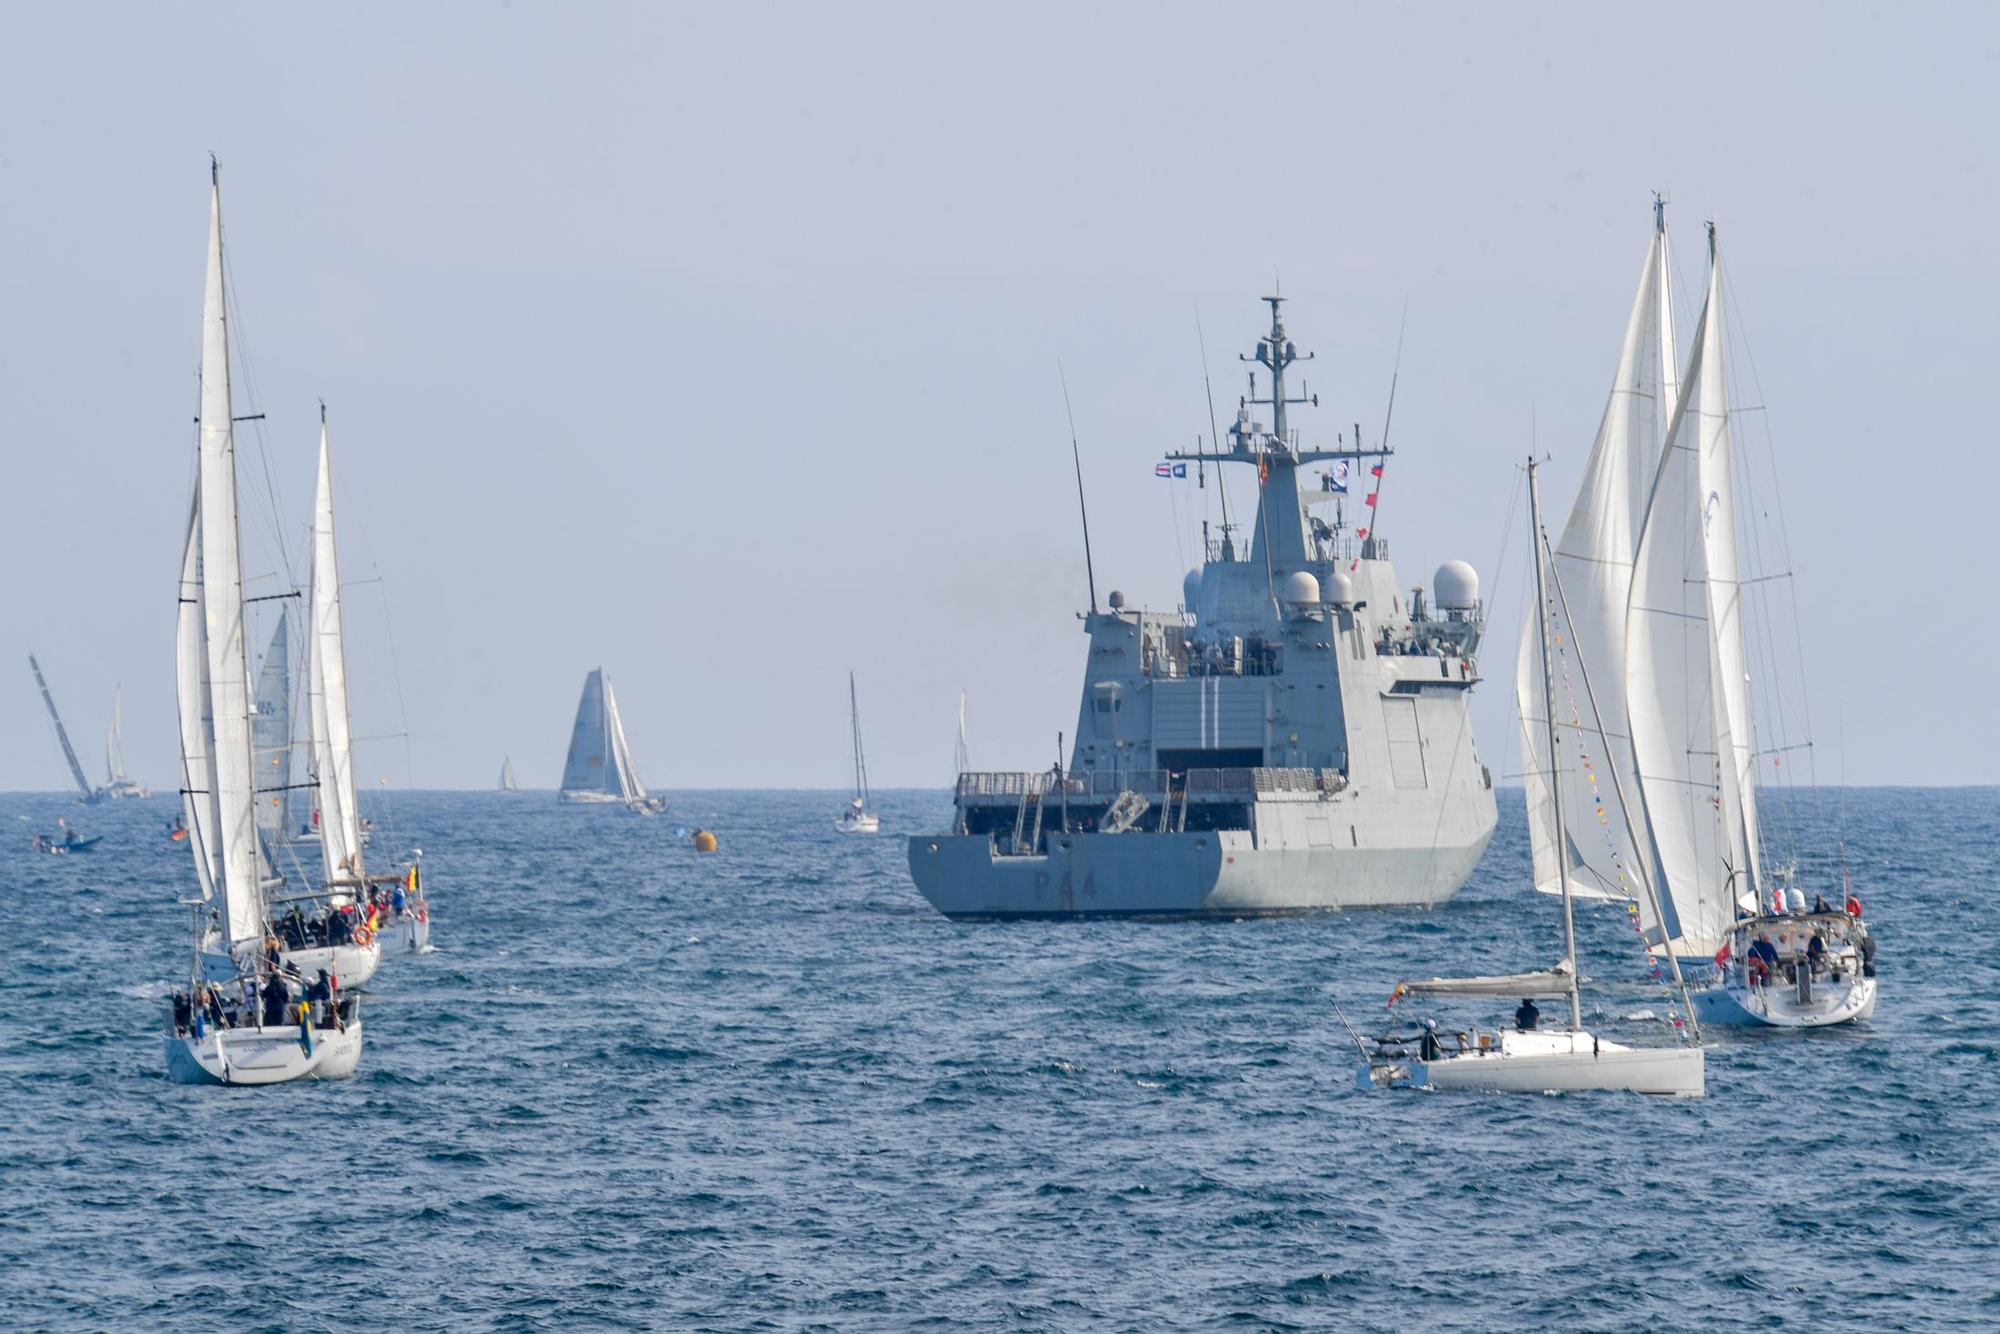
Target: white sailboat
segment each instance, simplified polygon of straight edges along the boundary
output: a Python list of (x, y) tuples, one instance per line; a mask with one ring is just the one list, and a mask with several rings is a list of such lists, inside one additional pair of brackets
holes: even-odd
[[(1361, 1087), (1407, 1086), (1494, 1092), (1619, 1091), (1697, 1098), (1705, 1095), (1705, 1054), (1699, 1046), (1639, 1047), (1612, 1042), (1583, 1028), (1570, 876), (1561, 875), (1558, 887), (1563, 911), (1564, 957), (1554, 968), (1526, 974), (1433, 979), (1399, 984), (1396, 995), (1523, 996), (1514, 1028), (1458, 1033), (1454, 1046), (1447, 1047), (1431, 1021), (1413, 1038), (1380, 1037), (1371, 1048), (1357, 1036), (1364, 1063), (1356, 1078)], [(1553, 723), (1556, 685), (1550, 631), (1562, 596), (1559, 587), (1551, 598), (1547, 540), (1541, 530), (1536, 463), (1528, 462), (1532, 541), (1536, 565), (1536, 624), (1545, 754), (1553, 759), (1543, 774), (1557, 849), (1568, 845), (1563, 783), (1570, 765)], [(1568, 1028), (1542, 1029), (1531, 999), (1559, 997), (1568, 1001)]]
[(667, 799), (649, 794), (636, 773), (611, 682), (600, 667), (589, 672), (581, 693), (558, 800), (567, 804), (620, 804), (637, 813), (655, 815), (666, 810)]
[(496, 789), (500, 792), (514, 794), (520, 791), (511, 763), (511, 756), (503, 756), (503, 764)]
[(100, 792), (103, 797), (111, 799), (144, 799), (150, 796), (149, 788), (132, 780), (125, 772), (122, 750), (122, 687), (115, 692), (113, 717), (108, 731), (106, 752), (107, 784)]
[(1866, 1018), (1877, 1003), (1872, 941), (1851, 894), (1844, 896), (1852, 910), (1806, 914), (1802, 891), (1790, 887), (1791, 868), (1766, 869), (1761, 842), (1749, 665), (1744, 632), (1744, 588), (1738, 549), (1738, 513), (1724, 341), (1722, 269), (1711, 225), (1708, 289), (1684, 380), (1688, 392), (1675, 417), (1651, 490), (1637, 546), (1625, 637), (1625, 684), (1639, 793), (1671, 919), (1662, 924), (1660, 948), (1693, 960), (1715, 959), (1720, 978), (1695, 996), (1697, 1011), (1708, 1022), (1812, 1028)]
[[(328, 428), (323, 404), (315, 490), (305, 658), (309, 723), (309, 772), (317, 804), (321, 873), (320, 887), (294, 899), (292, 916), (273, 923), (285, 938), (282, 958), (308, 977), (323, 968), (347, 986), (357, 986), (369, 980), (380, 965), (383, 944), (378, 936), (379, 908), (372, 902), (374, 882), (400, 882), (402, 876), (369, 877), (364, 860), (364, 840), (354, 774)], [(314, 909), (310, 919), (298, 909), (307, 903)]]
[(871, 810), (862, 739), (858, 715), (858, 702), (854, 674), (850, 671), (850, 715), (854, 769), (854, 788), (852, 797), (836, 821), (839, 832), (855, 834), (873, 834), (879, 832), (879, 817)]
[(189, 901), (194, 921), (194, 965), (189, 987), (171, 997), (165, 1059), (172, 1079), (189, 1083), (263, 1084), (349, 1075), (357, 1066), (364, 1040), (357, 998), (329, 994), (308, 1000), (265, 960), (266, 924), (258, 839), (227, 335), (219, 185), (212, 177), (211, 224), (203, 315), (199, 472), (183, 555), (176, 645), (184, 813), (201, 895)]

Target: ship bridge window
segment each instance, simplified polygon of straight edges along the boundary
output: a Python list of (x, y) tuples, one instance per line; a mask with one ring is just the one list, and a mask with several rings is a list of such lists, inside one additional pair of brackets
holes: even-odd
[(1100, 714), (1118, 714), (1122, 709), (1122, 686), (1115, 682), (1103, 682), (1096, 685), (1093, 690), (1095, 711)]

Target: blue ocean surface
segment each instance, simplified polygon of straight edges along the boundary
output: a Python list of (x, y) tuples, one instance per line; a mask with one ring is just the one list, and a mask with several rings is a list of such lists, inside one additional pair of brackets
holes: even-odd
[[(0, 796), (0, 1325), (24, 1329), (909, 1328), (1322, 1329), (1991, 1327), (2000, 1321), (2000, 790), (1837, 792), (1852, 872), (1881, 945), (1882, 1003), (1872, 1023), (1820, 1034), (1711, 1032), (1707, 1100), (1362, 1092), (1330, 998), (1372, 1027), (1397, 977), (1544, 966), (1560, 953), (1556, 902), (1528, 892), (1519, 793), (1502, 793), (1500, 835), (1458, 901), (1440, 909), (1232, 923), (950, 924), (908, 883), (902, 834), (945, 827), (949, 800), (939, 792), (883, 793), (881, 837), (837, 835), (838, 793), (680, 793), (663, 819), (557, 805), (551, 794), (399, 793), (378, 814), (375, 863), (422, 846), (438, 952), (386, 960), (365, 999), (366, 1050), (356, 1079), (246, 1090), (174, 1085), (163, 1072), (163, 995), (188, 964), (189, 852), (164, 838), (171, 799), (82, 808), (54, 796)], [(1617, 1035), (1662, 1042), (1669, 999), (1651, 984), (1622, 908), (1578, 908), (1593, 1019)], [(60, 814), (106, 839), (94, 853), (52, 858), (28, 847)], [(1440, 1016), (1495, 1021), (1513, 1007), (1470, 1001)], [(721, 851), (700, 856), (678, 829), (715, 829)], [(1811, 861), (1808, 889), (1838, 883)]]

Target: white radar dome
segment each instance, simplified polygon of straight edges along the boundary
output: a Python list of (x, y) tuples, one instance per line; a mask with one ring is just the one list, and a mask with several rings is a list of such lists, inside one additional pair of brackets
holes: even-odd
[(1439, 567), (1434, 575), (1433, 588), (1436, 606), (1446, 610), (1471, 610), (1478, 606), (1478, 576), (1473, 567), (1463, 560), (1449, 560)]
[(1202, 581), (1202, 570), (1194, 569), (1187, 572), (1183, 581), (1183, 591), (1184, 605), (1187, 611), (1194, 612), (1198, 605)]
[(1316, 607), (1320, 600), (1320, 590), (1318, 581), (1310, 572), (1296, 571), (1283, 578), (1280, 591), (1282, 601), (1296, 610), (1305, 610)]
[(1355, 599), (1353, 579), (1344, 571), (1335, 570), (1330, 574), (1325, 586), (1325, 601), (1335, 606), (1351, 606)]

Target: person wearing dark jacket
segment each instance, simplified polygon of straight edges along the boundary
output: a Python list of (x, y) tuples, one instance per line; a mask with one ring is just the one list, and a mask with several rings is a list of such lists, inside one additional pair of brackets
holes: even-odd
[(1517, 1026), (1523, 1032), (1536, 1030), (1539, 1019), (1539, 1011), (1532, 997), (1523, 1000), (1515, 1015)]
[(289, 999), (288, 990), (278, 974), (274, 972), (266, 980), (263, 990), (263, 1022), (265, 1026), (278, 1026), (287, 1023), (286, 1009)]

